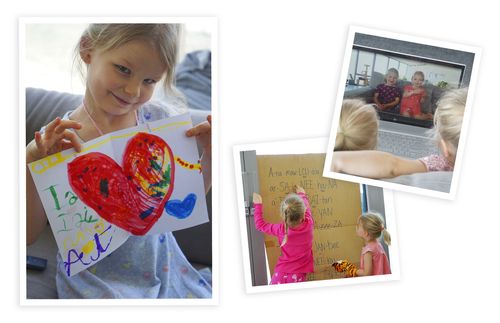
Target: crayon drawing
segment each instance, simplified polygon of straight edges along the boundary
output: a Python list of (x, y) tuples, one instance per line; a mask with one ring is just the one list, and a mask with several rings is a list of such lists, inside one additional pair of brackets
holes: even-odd
[(108, 134), (85, 143), (81, 154), (69, 149), (30, 164), (30, 169), (65, 265), (67, 275), (71, 276), (92, 265), (110, 254), (126, 241), (130, 235), (157, 234), (191, 227), (208, 221), (202, 173), (195, 139), (186, 137), (184, 132), (192, 127), (189, 115), (185, 114)]
[(123, 168), (108, 156), (98, 152), (93, 152), (80, 156), (68, 164), (68, 176), (71, 187), (78, 197), (107, 221), (135, 235), (144, 235), (163, 213), (163, 208), (173, 191), (175, 171), (172, 152), (169, 146), (160, 138), (154, 135), (146, 133), (137, 133), (128, 143), (123, 154)]

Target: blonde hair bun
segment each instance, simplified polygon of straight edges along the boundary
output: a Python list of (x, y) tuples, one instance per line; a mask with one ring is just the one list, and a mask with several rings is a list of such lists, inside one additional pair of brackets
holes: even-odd
[(376, 148), (378, 136), (378, 125), (379, 125), (377, 112), (373, 106), (360, 99), (347, 99), (343, 101), (341, 111), (335, 142), (335, 150), (371, 150)]

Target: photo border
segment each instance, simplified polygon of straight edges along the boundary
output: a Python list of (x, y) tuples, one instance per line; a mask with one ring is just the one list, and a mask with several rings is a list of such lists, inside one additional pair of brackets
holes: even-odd
[(244, 283), (247, 294), (266, 292), (271, 292), (309, 288), (340, 286), (387, 281), (394, 281), (400, 279), (400, 265), (398, 239), (394, 206), (393, 192), (385, 189), (383, 189), (386, 226), (391, 235), (391, 246), (389, 246), (389, 254), (391, 266), (391, 274), (349, 278), (341, 279), (334, 279), (315, 281), (310, 281), (292, 284), (287, 284), (260, 286), (253, 286), (252, 281), (250, 267), (250, 257), (248, 241), (248, 236), (245, 218), (246, 217), (241, 162), (240, 153), (244, 151), (258, 151), (262, 153), (271, 155), (292, 154), (325, 153), (327, 138), (312, 138), (310, 139), (259, 143), (233, 146), (233, 154), (235, 169), (235, 176), (237, 195), (238, 214), (239, 219), (244, 272)]
[(58, 24), (107, 23), (177, 23), (181, 24), (204, 21), (210, 30), (210, 48), (212, 57), (211, 92), (212, 136), (212, 166), (212, 188), (212, 217), (211, 221), (212, 231), (212, 298), (208, 299), (85, 299), (27, 299), (26, 238), (26, 170), (23, 166), (19, 168), (19, 260), (19, 306), (73, 306), (77, 305), (92, 306), (163, 306), (167, 305), (188, 306), (212, 306), (219, 305), (220, 296), (219, 261), (219, 215), (220, 211), (219, 200), (220, 191), (219, 174), (219, 123), (220, 117), (218, 99), (218, 54), (218, 18), (214, 16), (158, 17), (18, 17), (18, 62), (19, 72), (18, 76), (19, 110), (19, 161), (22, 166), (26, 158), (26, 148), (24, 144), (26, 140), (26, 102), (25, 87), (26, 43), (26, 25), (35, 23)]
[[(343, 180), (401, 191), (452, 200), (455, 198), (462, 164), (469, 124), (470, 116), (472, 108), (481, 58), (481, 49), (477, 47), (424, 38), (408, 35), (351, 25), (349, 28), (342, 69), (340, 74), (336, 100), (331, 129), (327, 147), (327, 153), (323, 172), (323, 176)], [(345, 76), (348, 72), (354, 39), (356, 33), (366, 34), (365, 35), (381, 37), (413, 43), (439, 47), (443, 48), (472, 53), (474, 54), (473, 64), (469, 79), (467, 98), (462, 125), (460, 139), (449, 192), (443, 192), (375, 179), (371, 179), (363, 177), (331, 171), (331, 164), (334, 152), (335, 141), (345, 89)], [(402, 53), (404, 54), (413, 55), (410, 53)]]

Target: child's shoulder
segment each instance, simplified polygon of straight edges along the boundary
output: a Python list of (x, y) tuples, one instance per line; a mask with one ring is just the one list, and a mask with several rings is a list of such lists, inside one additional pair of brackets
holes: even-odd
[(362, 254), (364, 254), (367, 252), (377, 253), (383, 251), (383, 248), (379, 241), (372, 241), (368, 243), (362, 248)]

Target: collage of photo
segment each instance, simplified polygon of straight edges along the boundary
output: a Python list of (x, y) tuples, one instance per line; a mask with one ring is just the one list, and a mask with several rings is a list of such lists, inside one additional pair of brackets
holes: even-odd
[(240, 214), (245, 260), (245, 285), (248, 292), (254, 292), (322, 286), (331, 286), (379, 281), (398, 280), (400, 276), (395, 218), (392, 195), (393, 190), (452, 200), (455, 196), (471, 107), (470, 103), (477, 76), (480, 49), (456, 44), (446, 43), (359, 27), (350, 26), (341, 75), (346, 78), (339, 86), (330, 137), (292, 142), (275, 142), (235, 146), (234, 154)]
[[(21, 206), (21, 269), (21, 304), (35, 305), (34, 300), (75, 299), (168, 299), (173, 304), (217, 305), (218, 301), (218, 197), (218, 171), (211, 161), (218, 158), (218, 133), (217, 92), (213, 85), (217, 59), (217, 19), (211, 18), (130, 19), (126, 24), (120, 19), (69, 19), (20, 19), (20, 100), (23, 136), (21, 154), (27, 166), (20, 171), (23, 195)], [(398, 238), (393, 190), (445, 200), (455, 200), (481, 53), (478, 48), (350, 25), (329, 137), (249, 143), (232, 147), (245, 286), (247, 293), (394, 281), (401, 279)], [(67, 84), (77, 84), (71, 72), (75, 67), (82, 84), (66, 89)], [(55, 48), (65, 52), (66, 64), (59, 60)], [(49, 48), (45, 44), (48, 38), (55, 44)]]

